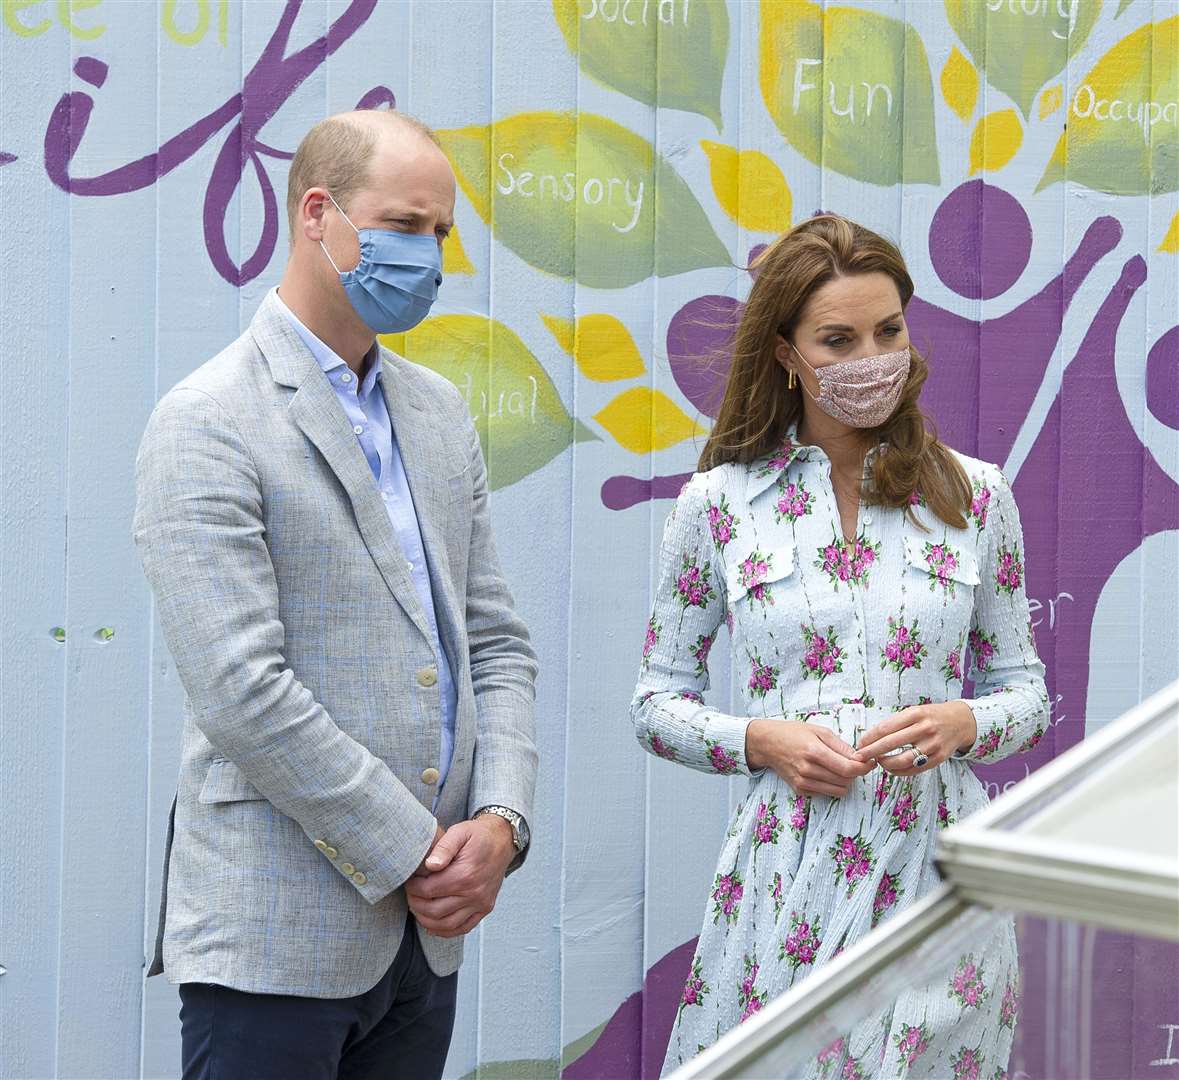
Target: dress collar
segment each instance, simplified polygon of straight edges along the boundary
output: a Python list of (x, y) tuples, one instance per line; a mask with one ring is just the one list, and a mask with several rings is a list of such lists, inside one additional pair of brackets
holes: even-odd
[[(798, 443), (797, 424), (791, 424), (782, 441), (774, 451), (755, 460), (747, 465), (748, 476), (746, 488), (746, 499), (751, 501), (774, 485), (794, 462), (828, 462), (827, 454), (817, 445)], [(864, 462), (866, 474), (873, 458), (881, 451), (885, 444), (880, 442), (867, 451)]]

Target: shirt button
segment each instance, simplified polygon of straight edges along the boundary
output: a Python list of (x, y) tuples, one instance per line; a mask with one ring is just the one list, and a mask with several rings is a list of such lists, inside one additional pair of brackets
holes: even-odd
[(363, 433), (364, 429), (361, 425), (357, 425), (353, 427), (354, 434), (359, 435)]
[(422, 668), (418, 670), (416, 677), (419, 684), (424, 687), (431, 687), (437, 683), (437, 668), (431, 665)]
[(349, 383), (352, 377), (350, 373), (346, 372), (340, 376), (341, 381), (345, 383)]
[(350, 875), (356, 870), (353, 864), (346, 862), (341, 864), (341, 869), (345, 874)]
[(438, 782), (440, 774), (436, 768), (431, 767), (424, 770), (421, 775), (422, 782), (428, 785), (433, 785)]
[(358, 886), (362, 886), (367, 883), (367, 878), (365, 874), (361, 872), (357, 872), (352, 875), (352, 881)]
[(868, 525), (872, 524), (873, 519), (871, 514), (866, 514), (863, 519), (865, 524)]
[(414, 569), (414, 564), (407, 560), (406, 565), (407, 568), (411, 573)]

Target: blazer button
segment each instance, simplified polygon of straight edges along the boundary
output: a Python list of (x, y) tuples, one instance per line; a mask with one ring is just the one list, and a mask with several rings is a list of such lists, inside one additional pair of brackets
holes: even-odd
[(346, 862), (341, 864), (341, 870), (347, 875), (352, 875), (355, 869), (354, 865), (350, 863)]
[(335, 860), (338, 855), (338, 851), (335, 847), (328, 845), (324, 850), (324, 852), (330, 859)]
[(357, 872), (352, 875), (352, 881), (358, 886), (363, 886), (367, 881), (366, 875), (361, 872)]
[(435, 768), (431, 767), (424, 770), (421, 775), (422, 782), (428, 785), (435, 785), (438, 781), (441, 773)]
[(316, 839), (314, 842), (314, 846), (320, 851), (326, 853), (328, 846), (327, 842), (322, 839)]
[(419, 684), (424, 687), (431, 687), (435, 685), (437, 681), (437, 669), (432, 665), (419, 669), (416, 676)]

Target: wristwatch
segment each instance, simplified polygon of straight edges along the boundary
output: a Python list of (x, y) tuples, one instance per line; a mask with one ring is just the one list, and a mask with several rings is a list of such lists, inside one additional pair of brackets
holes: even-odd
[(528, 826), (522, 815), (506, 807), (498, 805), (490, 805), (479, 809), (474, 816), (478, 817), (484, 814), (494, 814), (507, 820), (512, 827), (514, 845), (518, 854), (522, 853), (527, 847), (530, 841), (530, 834)]

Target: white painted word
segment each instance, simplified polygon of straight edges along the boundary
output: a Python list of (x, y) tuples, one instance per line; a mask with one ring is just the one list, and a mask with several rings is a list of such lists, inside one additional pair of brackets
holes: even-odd
[(1072, 111), (1075, 116), (1086, 118), (1090, 116), (1099, 121), (1113, 120), (1132, 123), (1141, 128), (1145, 141), (1150, 142), (1150, 126), (1159, 122), (1175, 123), (1179, 118), (1179, 101), (1161, 102), (1150, 100), (1131, 103), (1118, 99), (1110, 100), (1097, 97), (1095, 91), (1086, 83), (1077, 90), (1072, 101)]
[[(496, 188), (503, 195), (517, 194), (525, 198), (546, 195), (546, 189), (551, 190), (551, 198), (569, 202), (576, 198), (575, 173), (566, 171), (560, 178), (553, 174), (542, 174), (538, 177), (532, 171), (524, 171), (514, 174), (508, 164), (516, 155), (506, 151), (498, 159), (498, 167), (506, 178), (503, 182), (497, 181)], [(630, 221), (625, 226), (612, 221), (611, 225), (617, 232), (625, 234), (635, 229), (641, 214), (646, 181), (638, 180), (637, 193), (632, 194), (631, 180), (614, 177), (603, 179), (592, 176), (583, 182), (580, 194), (586, 205), (597, 206), (605, 200), (607, 206), (615, 206), (615, 185), (621, 189), (619, 201), (631, 210)], [(534, 179), (537, 186), (532, 188)]]
[[(1048, 16), (1053, 6), (1051, 0), (986, 0), (986, 9), (991, 12), (999, 12), (1005, 5), (1012, 14), (1023, 14), (1029, 16)], [(1079, 0), (1055, 0), (1055, 14), (1068, 20), (1067, 32), (1062, 33), (1054, 28), (1050, 31), (1054, 37), (1065, 41), (1072, 32), (1076, 23), (1079, 4)]]
[[(580, 12), (582, 19), (589, 20), (596, 17), (606, 22), (611, 23), (621, 20), (625, 25), (632, 26), (638, 25), (647, 26), (651, 0), (642, 0), (641, 14), (637, 20), (628, 16), (633, 2), (638, 7), (637, 0), (588, 0), (589, 10)], [(676, 20), (676, 12), (677, 0), (658, 0), (657, 15), (659, 23), (672, 26)], [(681, 0), (681, 10), (682, 26), (687, 26), (690, 0)]]
[[(893, 92), (887, 84), (862, 82), (848, 85), (845, 108), (839, 109), (836, 98), (836, 86), (834, 81), (829, 81), (829, 105), (832, 113), (837, 116), (847, 116), (854, 123), (856, 119), (857, 86), (864, 87), (863, 101), (861, 105), (861, 122), (865, 122), (872, 114), (873, 105), (878, 91), (883, 91), (886, 113), (891, 117), (893, 106)], [(804, 82), (806, 66), (822, 66), (823, 60), (813, 58), (799, 58), (796, 63), (793, 87), (792, 107), (794, 114), (799, 113), (803, 92), (819, 89), (818, 84)]]
[(1150, 1065), (1155, 1067), (1179, 1064), (1179, 1057), (1173, 1055), (1173, 1046), (1175, 1033), (1179, 1028), (1179, 1024), (1160, 1024), (1158, 1027), (1168, 1032), (1167, 1047), (1164, 1057), (1150, 1062)]
[[(1062, 600), (1075, 601), (1075, 596), (1066, 592), (1059, 592), (1055, 598), (1048, 601), (1049, 617), (1049, 630), (1054, 629), (1056, 621), (1057, 606)], [(1030, 612), (1033, 616), (1043, 608), (1042, 602), (1035, 598), (1028, 598)], [(1032, 621), (1033, 628), (1040, 626), (1043, 622), (1043, 617)]]
[(463, 391), (473, 418), (477, 420), (485, 415), (489, 419), (497, 419), (506, 416), (515, 416), (528, 419), (532, 424), (536, 423), (538, 391), (538, 383), (535, 377), (530, 374), (527, 378), (531, 385), (530, 402), (524, 391), (516, 390), (509, 392), (502, 389), (498, 396), (495, 411), (489, 411), (488, 395), (486, 391), (479, 391), (480, 407), (477, 413), (472, 407), (472, 400), (474, 391), (472, 374), (468, 372), (463, 383), (458, 386)]
[(985, 783), (988, 799), (993, 800), (1002, 792), (1006, 792), (1012, 788), (1023, 779), (1026, 779), (1030, 774), (1030, 767), (1024, 763), (1024, 777), (1006, 781), (1001, 786), (995, 781), (988, 781)]

